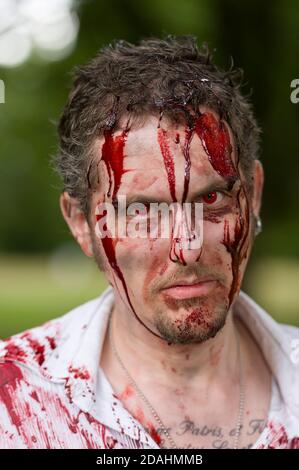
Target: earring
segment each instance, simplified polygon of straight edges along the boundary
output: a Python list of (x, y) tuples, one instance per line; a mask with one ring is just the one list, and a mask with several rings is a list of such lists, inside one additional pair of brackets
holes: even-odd
[(260, 217), (259, 216), (257, 217), (255, 216), (256, 225), (255, 232), (255, 236), (257, 236), (262, 230), (262, 222)]

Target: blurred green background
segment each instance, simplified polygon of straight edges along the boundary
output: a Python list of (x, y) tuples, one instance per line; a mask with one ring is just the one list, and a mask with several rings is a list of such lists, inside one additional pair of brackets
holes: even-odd
[[(262, 211), (263, 231), (257, 238), (242, 288), (280, 321), (299, 325), (299, 225), (297, 193), (298, 189), (299, 154), (298, 133), (299, 104), (293, 104), (290, 99), (290, 82), (299, 76), (299, 4), (296, 0), (263, 2), (255, 0), (150, 0), (71, 1), (1, 0), (0, 39), (0, 79), (5, 83), (5, 104), (0, 104), (0, 337), (1, 338), (61, 315), (81, 303), (99, 295), (107, 284), (91, 259), (85, 258), (73, 241), (60, 213), (58, 201), (60, 182), (49, 166), (49, 158), (56, 150), (55, 123), (66, 100), (70, 83), (70, 71), (76, 65), (87, 62), (101, 47), (118, 37), (134, 42), (143, 37), (168, 34), (196, 34), (199, 43), (206, 41), (214, 52), (217, 63), (228, 69), (233, 55), (234, 64), (245, 70), (244, 93), (251, 95), (258, 121), (263, 130), (261, 159), (265, 170), (265, 185)], [(51, 25), (47, 8), (51, 10)]]

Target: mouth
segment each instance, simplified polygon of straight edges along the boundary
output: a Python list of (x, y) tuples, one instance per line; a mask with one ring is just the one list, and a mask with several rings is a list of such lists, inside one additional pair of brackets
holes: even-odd
[(176, 299), (184, 299), (196, 297), (200, 297), (208, 294), (215, 286), (216, 280), (210, 279), (204, 280), (191, 282), (183, 281), (176, 282), (176, 284), (169, 286), (161, 291), (163, 295), (169, 296)]

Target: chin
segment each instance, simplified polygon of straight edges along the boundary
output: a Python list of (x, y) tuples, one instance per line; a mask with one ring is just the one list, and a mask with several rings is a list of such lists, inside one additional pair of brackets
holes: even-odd
[(159, 314), (156, 319), (155, 325), (162, 338), (164, 338), (168, 343), (179, 344), (188, 344), (201, 343), (216, 336), (217, 333), (224, 327), (228, 313), (226, 309), (220, 310), (216, 313), (215, 310), (212, 315), (202, 307), (193, 307), (179, 317), (171, 318), (172, 315)]

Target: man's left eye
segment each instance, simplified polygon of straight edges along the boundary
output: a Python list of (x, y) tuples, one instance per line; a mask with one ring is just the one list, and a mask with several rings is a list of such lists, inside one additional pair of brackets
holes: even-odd
[(211, 205), (215, 203), (216, 201), (217, 203), (221, 202), (224, 196), (224, 194), (220, 191), (212, 191), (202, 196), (202, 198), (203, 202), (209, 205)]

